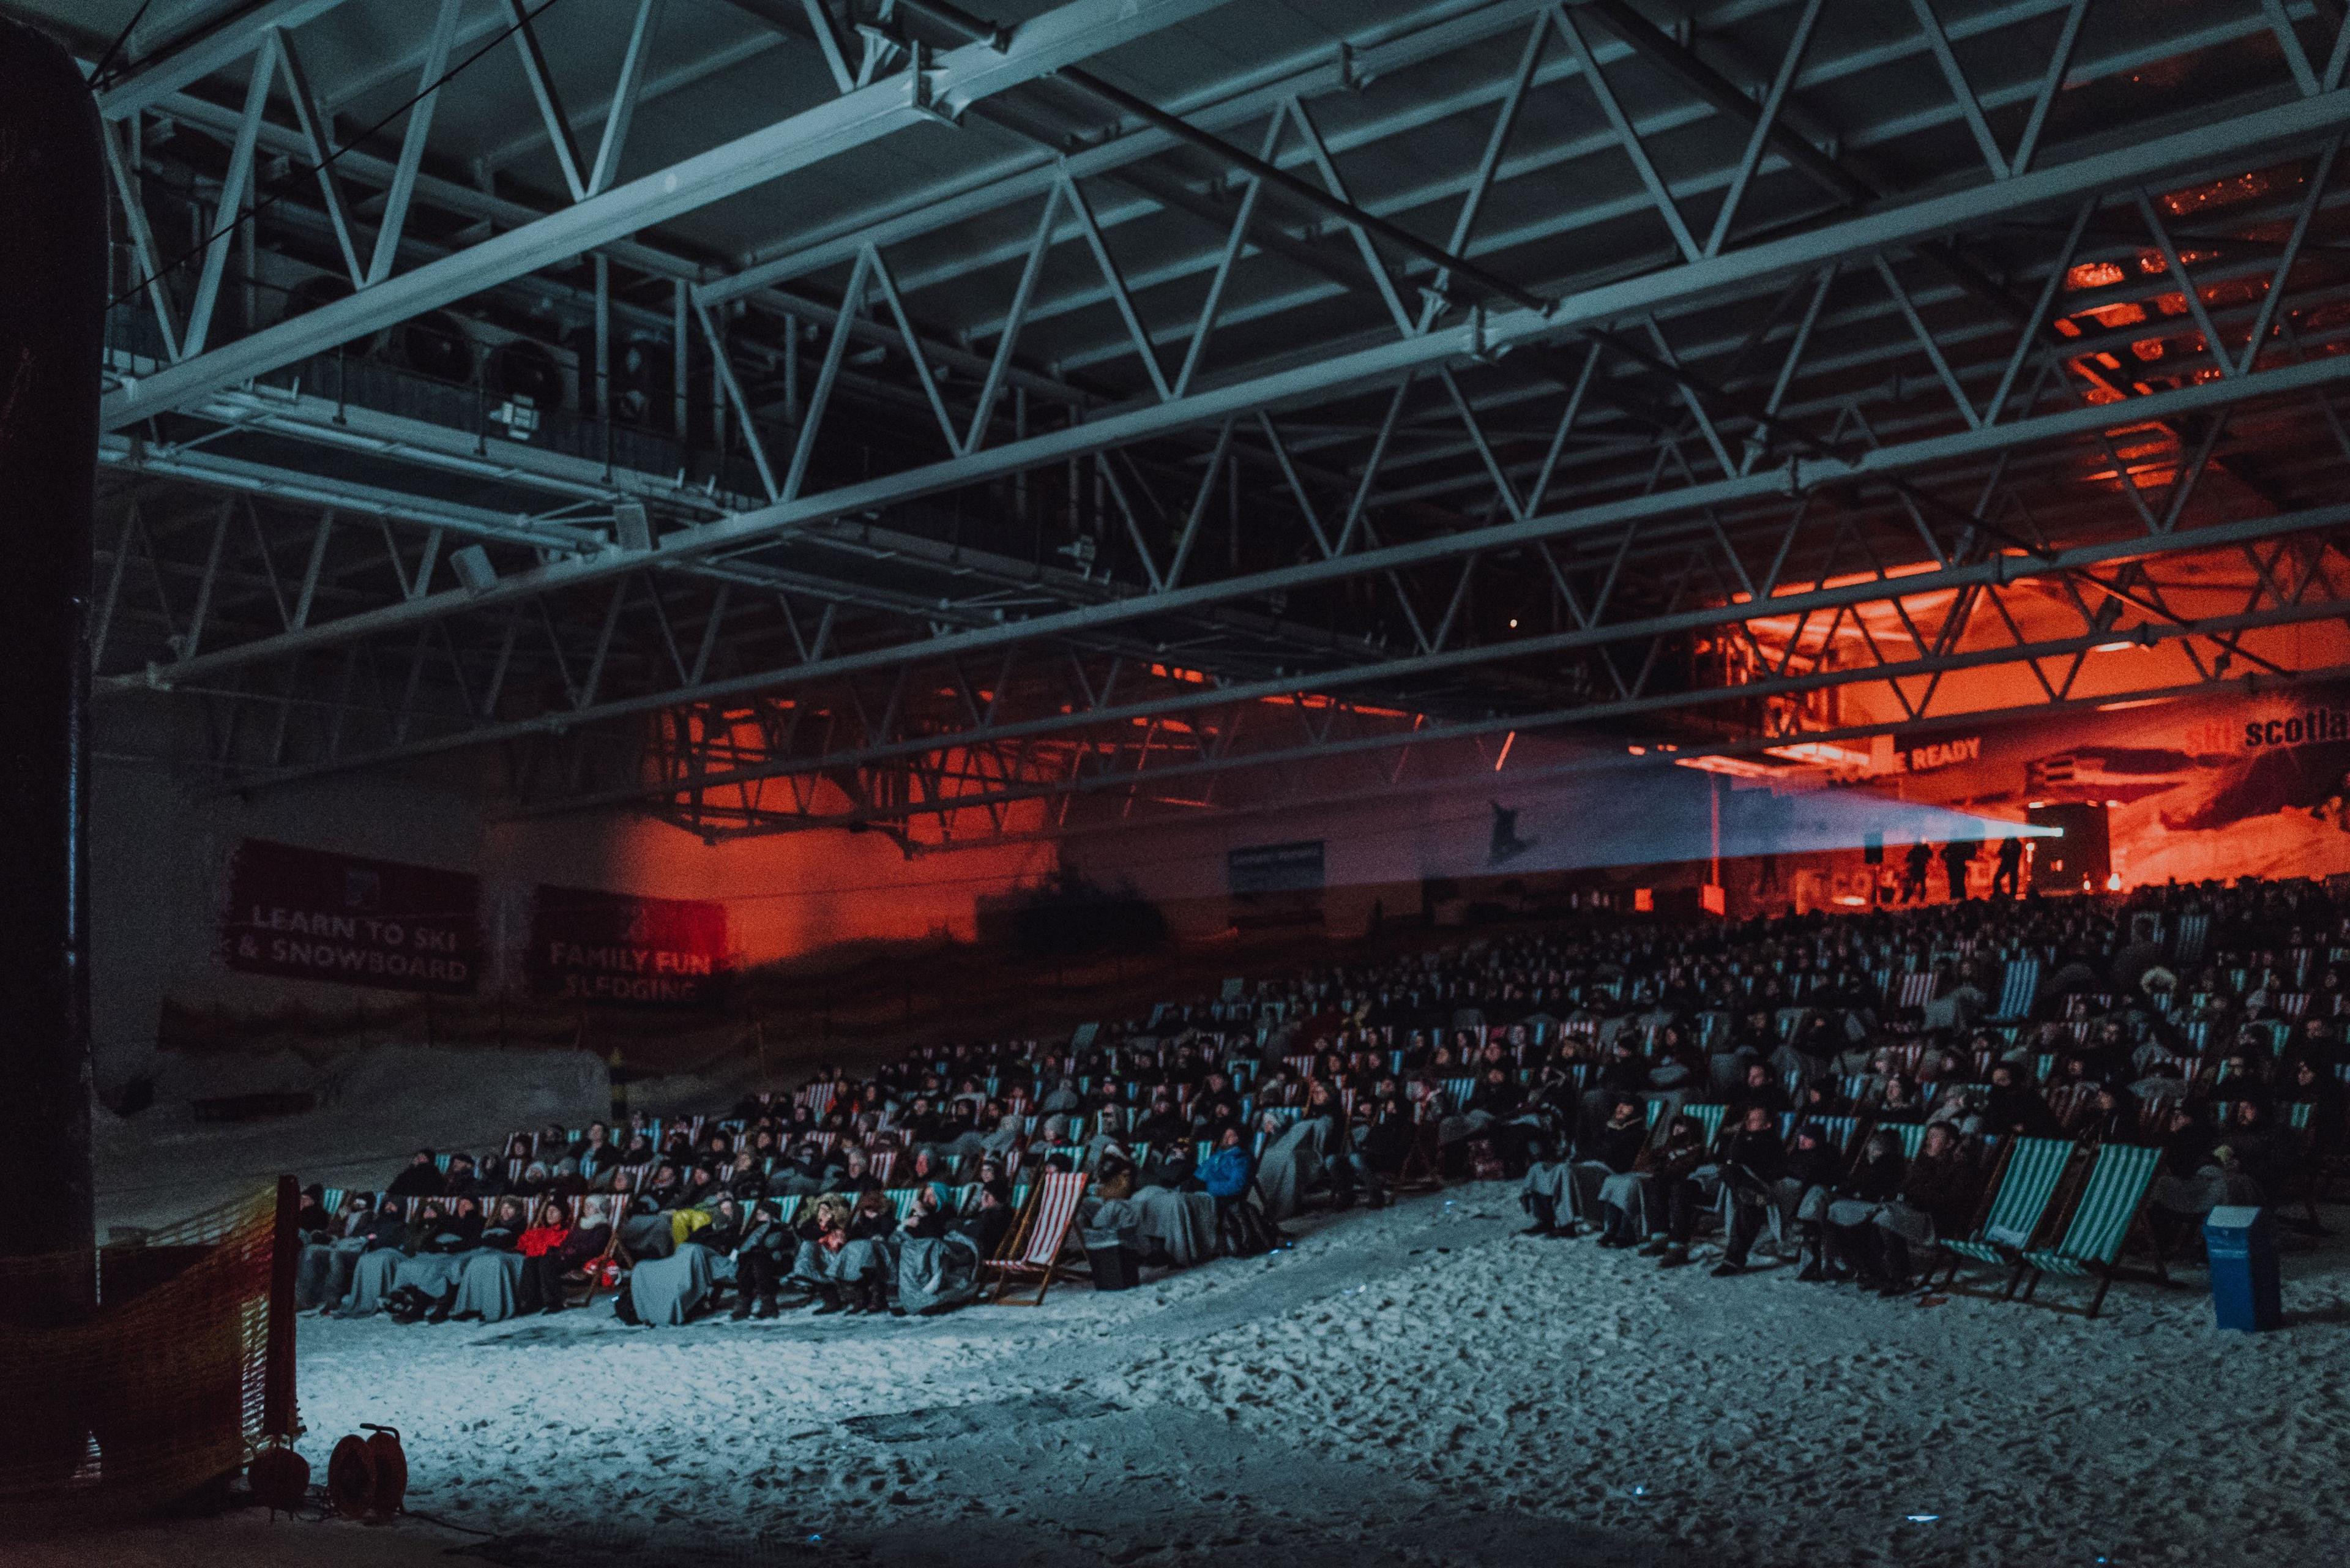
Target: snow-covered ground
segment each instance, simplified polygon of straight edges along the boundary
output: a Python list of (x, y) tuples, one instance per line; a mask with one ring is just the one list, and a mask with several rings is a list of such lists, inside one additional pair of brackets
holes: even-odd
[(2350, 1353), (2350, 1241), (2297, 1244), (2286, 1259), (2287, 1330), (2259, 1337), (2216, 1334), (2197, 1270), (2175, 1291), (2121, 1284), (2098, 1322), (1961, 1296), (1929, 1308), (1795, 1282), (1791, 1267), (1722, 1282), (1590, 1245), (1524, 1239), (1510, 1190), (1491, 1185), (1310, 1223), (1293, 1250), (1260, 1261), (1219, 1262), (1118, 1294), (1057, 1288), (1043, 1308), (979, 1307), (933, 1320), (811, 1318), (629, 1330), (601, 1310), (483, 1327), (304, 1321), (300, 1349), (306, 1452), (320, 1475), (332, 1441), (368, 1420), (401, 1428), (413, 1470), (412, 1507), (485, 1537), (408, 1521), (390, 1531), (240, 1520), (136, 1533), (95, 1548), (40, 1548), (23, 1564), (443, 1563), (452, 1546), (504, 1564), (713, 1564), (836, 1560), (963, 1565), (1184, 1562), (1572, 1564), (2266, 1564), (2350, 1562), (2350, 1497), (2342, 1485)]

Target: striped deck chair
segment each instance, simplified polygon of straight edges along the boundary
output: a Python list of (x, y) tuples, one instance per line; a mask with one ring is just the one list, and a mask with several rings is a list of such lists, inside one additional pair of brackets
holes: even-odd
[[(2121, 1250), (2140, 1224), (2162, 1151), (2155, 1147), (2106, 1144), (2100, 1148), (2062, 1238), (2053, 1248), (2023, 1250), (2018, 1267), (2019, 1278), (2027, 1275), (2021, 1298), (2029, 1303), (2043, 1278), (2050, 1274), (2096, 1280), (2095, 1292), (2085, 1308), (2039, 1302), (2054, 1310), (2095, 1318), (2115, 1277)], [(2154, 1276), (2167, 1282), (2158, 1248), (2155, 1255)]]
[(562, 1286), (567, 1303), (575, 1306), (591, 1306), (605, 1284), (608, 1264), (622, 1258), (620, 1244), (621, 1223), (628, 1214), (628, 1203), (617, 1194), (588, 1195), (575, 1200), (574, 1223), (578, 1226), (600, 1224), (609, 1227), (605, 1245), (595, 1259), (563, 1276)]
[(437, 1154), (433, 1157), (433, 1162), (436, 1168), (444, 1177), (450, 1168), (453, 1159), (453, 1153), (444, 1152)]
[(1820, 1127), (1825, 1132), (1831, 1146), (1842, 1156), (1848, 1156), (1856, 1152), (1856, 1136), (1861, 1119), (1856, 1116), (1842, 1115), (1838, 1116), (1812, 1116), (1804, 1119)]
[(1679, 1114), (1692, 1117), (1699, 1123), (1703, 1133), (1704, 1146), (1711, 1149), (1718, 1138), (1728, 1108), (1726, 1105), (1716, 1103), (1691, 1103), (1681, 1106)]
[(2191, 913), (2179, 917), (2173, 953), (2174, 960), (2180, 963), (2193, 962), (2201, 957), (2210, 932), (2210, 918), (2208, 913)]
[(1284, 1064), (1292, 1074), (1301, 1078), (1310, 1078), (1315, 1075), (1317, 1058), (1310, 1054), (1285, 1057)]
[(1934, 972), (1928, 971), (1902, 976), (1897, 1006), (1905, 1010), (1920, 1010), (1934, 998), (1939, 978)]
[(902, 1225), (909, 1220), (915, 1202), (923, 1189), (918, 1185), (887, 1190), (887, 1195), (890, 1201), (899, 1222)]
[(2091, 1081), (2048, 1086), (2043, 1092), (2043, 1096), (2062, 1127), (2069, 1131), (2094, 1105), (2098, 1085)]
[(2006, 968), (1998, 1006), (1993, 1017), (1999, 1020), (2021, 1020), (2029, 1017), (2041, 974), (2041, 960), (2032, 957), (2011, 960)]
[(801, 1098), (814, 1117), (820, 1119), (828, 1113), (835, 1096), (836, 1087), (831, 1082), (809, 1085), (801, 1091)]
[(1878, 1127), (1876, 1130), (1889, 1132), (1898, 1138), (1905, 1159), (1914, 1160), (1919, 1153), (1927, 1128), (1924, 1123), (1887, 1123)]
[(1034, 1285), (1034, 1298), (1021, 1304), (1040, 1305), (1060, 1265), (1088, 1178), (1079, 1172), (1049, 1172), (1042, 1179), (1035, 1203), (1025, 1205), (1000, 1258), (982, 1265), (981, 1274), (995, 1276), (992, 1303), (1002, 1304), (1014, 1285)]
[(1968, 1293), (2011, 1298), (2020, 1282), (2019, 1257), (2033, 1244), (2043, 1224), (2060, 1180), (2073, 1161), (2076, 1147), (2069, 1138), (2014, 1138), (2005, 1153), (1996, 1190), (1975, 1237), (1941, 1239), (1939, 1243), (1949, 1260), (1942, 1288), (1957, 1290), (1956, 1274), (1964, 1262), (1972, 1262), (2009, 1271), (2004, 1288), (1995, 1293), (1986, 1288), (1969, 1289)]
[(1451, 1108), (1457, 1112), (1465, 1109), (1476, 1088), (1477, 1079), (1473, 1076), (1445, 1079), (1443, 1085)]

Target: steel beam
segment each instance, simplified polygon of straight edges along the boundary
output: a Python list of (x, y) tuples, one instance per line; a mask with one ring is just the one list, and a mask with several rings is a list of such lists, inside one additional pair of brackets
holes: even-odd
[(237, 62), (258, 47), (271, 29), (293, 29), (336, 8), (344, 0), (261, 0), (217, 17), (189, 37), (176, 41), (160, 55), (133, 64), (97, 93), (100, 114), (109, 120), (122, 119), (159, 105), (167, 98)]
[[(1152, 767), (1083, 774), (1052, 783), (790, 821), (781, 831), (839, 826), (1129, 788), (1155, 781), (1201, 777), (1245, 768), (1268, 767), (1513, 732), (1533, 732), (1643, 717), (1716, 703), (1932, 677), (1949, 671), (2086, 654), (2110, 633), (2091, 633), (2086, 636), (1770, 679), (1741, 684), (1613, 701), (1540, 712), (1450, 723), (1430, 723), (1381, 734), (1330, 739), (1259, 753), (1240, 752)], [(2350, 600), (2333, 600), (2212, 618), (2202, 624), (2222, 634), (2339, 618), (2350, 613)], [(576, 799), (517, 811), (516, 816), (561, 815), (680, 793), (673, 786)], [(1962, 711), (1911, 721), (1941, 728), (1979, 721), (1978, 713)], [(2209, 634), (2200, 628), (2147, 628), (2143, 635), (2152, 642)], [(1803, 732), (1758, 739), (1750, 749), (1762, 749), (1815, 738)], [(720, 788), (740, 780), (719, 773), (695, 778), (696, 788)], [(1676, 755), (1709, 755), (1704, 747), (1688, 747)], [(1862, 732), (1878, 734), (1888, 727), (1874, 724)], [(2127, 700), (2100, 692), (2095, 701)], [(2284, 670), (2266, 678), (2291, 678), (2298, 672)], [(794, 764), (790, 771), (816, 771)]]
[[(1248, 682), (1212, 686), (1151, 700), (993, 725), (972, 740), (1029, 740), (1108, 723), (1128, 724), (1213, 707), (1381, 685), (1503, 661), (1534, 659), (1770, 618), (1794, 616), (2072, 573), (2086, 567), (2231, 547), (2260, 540), (2350, 524), (2350, 504), (2158, 535), (2136, 535), (2033, 556), (2001, 556), (1931, 572), (1784, 592), (1761, 600), (1716, 604), (1619, 622)], [(558, 715), (564, 729), (731, 699), (823, 680), (845, 680), (904, 661), (853, 653), (805, 661), (796, 666), (621, 700)], [(476, 727), (396, 750), (255, 779), (255, 786), (544, 733), (558, 721), (552, 715)], [(910, 758), (967, 738), (951, 734), (874, 748), (856, 755), (859, 763)], [(972, 639), (951, 635), (934, 639), (920, 653), (942, 659), (971, 649)], [(791, 763), (712, 782), (740, 782), (830, 764)], [(1503, 727), (1529, 727), (1534, 721), (1504, 717)], [(2162, 635), (2179, 635), (2176, 626), (2157, 628)]]
[[(882, 663), (1075, 631), (1600, 528), (1644, 518), (1791, 494), (1811, 487), (1893, 477), (1956, 460), (2221, 407), (2253, 395), (2305, 391), (2350, 378), (2350, 357), (2330, 357), (2147, 395), (2119, 405), (2091, 405), (1869, 450), (1855, 459), (1824, 458), (1629, 499), (1223, 579), (980, 629), (921, 648), (883, 650), (872, 657)], [(1259, 408), (1491, 351), (1496, 337), (1523, 342), (1638, 307), (1649, 279), (1578, 296), (1544, 317), (1532, 311), (1456, 327), (1032, 437), (1025, 441), (668, 534), (660, 558), (675, 563), (818, 528), (828, 519), (983, 481)], [(219, 649), (196, 663), (206, 672), (411, 626), (415, 620), (585, 585), (642, 564), (599, 557), (555, 562), (507, 577), (483, 595), (445, 593), (349, 617), (292, 635)], [(1876, 250), (1896, 217), (1930, 234), (1972, 220), (1979, 192), (1963, 192), (1852, 223), (1851, 249)], [(1767, 276), (1796, 274), (1845, 249), (1833, 229), (1759, 248), (1781, 254), (1772, 265), (1751, 252), (1679, 269), (1711, 274), (1726, 266), (1767, 267)], [(2065, 165), (2002, 182), (2006, 193), (2084, 171)], [(2280, 115), (2324, 105), (2334, 114), (2350, 114), (2350, 91), (2290, 105)], [(2111, 156), (2132, 168), (2156, 143)]]
[[(2187, 683), (2047, 701), (1904, 722), (1801, 731), (1721, 743), (1681, 743), (1677, 753), (1634, 757), (1619, 751), (1594, 751), (1568, 762), (1511, 770), (1500, 776), (1510, 789), (1598, 773), (1639, 775), (1708, 758), (1753, 756), (1794, 743), (1864, 741), (1881, 735), (1906, 737), (2072, 712), (2086, 712), (2116, 702), (2149, 703), (2197, 698), (2218, 692), (2249, 696), (2350, 678), (2350, 665), (2336, 665), (2272, 676), (2211, 677)], [(1475, 794), (1490, 799), (1497, 785), (1494, 770), (1482, 760), (1476, 768), (1409, 779), (1397, 775), (1370, 789), (1277, 797), (1217, 808), (1211, 814), (1187, 809), (1181, 823), (1221, 822), (1311, 810), (1320, 811), (1430, 794)], [(1000, 846), (1006, 844), (1057, 841), (1132, 830), (1132, 821), (1123, 819), (1057, 826), (1032, 833), (1013, 833), (921, 844), (924, 853)], [(792, 827), (722, 831), (718, 836), (754, 836)], [(541, 815), (559, 815), (563, 807), (547, 807)]]
[(1003, 52), (981, 44), (948, 52), (928, 64), (799, 112), (767, 127), (436, 261), (375, 283), (369, 288), (117, 389), (101, 410), (106, 429), (119, 429), (565, 258), (587, 252), (914, 125), (936, 125), (941, 113), (952, 118), (978, 99), (1209, 12), (1225, 0), (1072, 0), (1020, 26)]

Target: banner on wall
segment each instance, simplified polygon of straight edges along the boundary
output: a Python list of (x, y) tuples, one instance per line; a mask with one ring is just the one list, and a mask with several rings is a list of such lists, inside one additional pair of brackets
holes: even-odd
[(1229, 892), (1237, 896), (1292, 892), (1319, 892), (1326, 888), (1325, 840), (1317, 840), (1232, 848), (1227, 855)]
[(231, 970), (250, 973), (445, 995), (471, 995), (476, 991), (483, 956), (479, 879), (468, 874), (369, 859), (256, 839), (245, 839), (233, 856), (221, 934), (223, 963)]
[(2242, 876), (2319, 876), (2350, 871), (2350, 691), (2326, 682), (2211, 699), (2147, 701), (1909, 742), (1893, 754), (1900, 798), (2020, 819), (2035, 807), (2079, 805), (2105, 811), (2114, 868), (2126, 884)]
[(722, 993), (729, 966), (726, 909), (723, 903), (639, 897), (602, 891), (540, 886), (535, 895), (526, 971), (533, 994), (546, 1000), (650, 1006), (694, 1006), (715, 1001)]

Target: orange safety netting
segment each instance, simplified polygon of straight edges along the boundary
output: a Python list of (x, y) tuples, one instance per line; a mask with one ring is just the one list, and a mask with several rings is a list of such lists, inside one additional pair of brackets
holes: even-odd
[(269, 1430), (293, 1428), (290, 1301), (281, 1303), (277, 1334), (270, 1332), (280, 1197), (265, 1191), (140, 1238), (78, 1252), (0, 1259), (0, 1516), (15, 1520), (140, 1511), (184, 1500), (238, 1473)]

